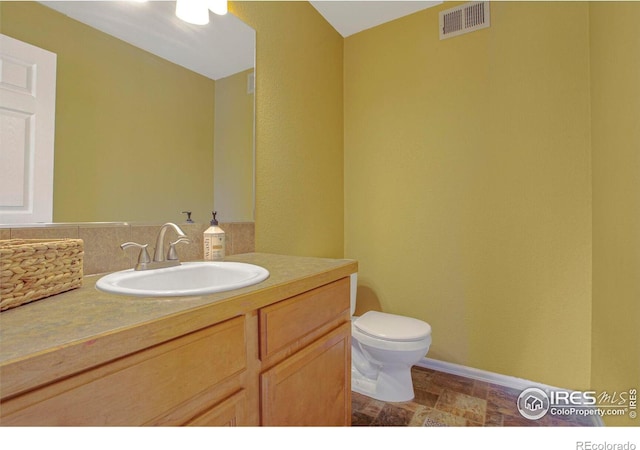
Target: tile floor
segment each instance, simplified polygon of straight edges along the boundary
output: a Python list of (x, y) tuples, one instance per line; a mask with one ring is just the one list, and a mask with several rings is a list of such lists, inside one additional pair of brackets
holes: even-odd
[(592, 426), (591, 418), (577, 417), (560, 418), (548, 415), (538, 420), (530, 420), (521, 416), (516, 407), (516, 401), (521, 391), (485, 382), (415, 366), (412, 369), (415, 397), (413, 401), (397, 403), (386, 403), (352, 392), (352, 426), (454, 426), (458, 427), (475, 426)]

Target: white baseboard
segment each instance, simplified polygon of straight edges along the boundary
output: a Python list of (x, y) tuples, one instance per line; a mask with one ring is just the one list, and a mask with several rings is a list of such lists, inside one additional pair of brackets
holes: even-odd
[[(427, 358), (422, 358), (416, 365), (420, 367), (431, 369), (476, 380), (490, 383), (514, 389), (521, 391), (527, 388), (536, 387), (545, 391), (565, 389), (547, 385), (528, 380), (496, 373), (443, 361)], [(601, 417), (593, 415), (591, 419), (593, 426), (603, 427), (604, 425)]]
[(521, 390), (531, 387), (537, 387), (543, 389), (559, 389), (556, 387), (550, 386), (528, 380), (496, 373), (448, 362), (427, 358), (423, 358), (416, 365), (422, 367), (435, 370), (476, 380), (483, 381), (514, 389)]

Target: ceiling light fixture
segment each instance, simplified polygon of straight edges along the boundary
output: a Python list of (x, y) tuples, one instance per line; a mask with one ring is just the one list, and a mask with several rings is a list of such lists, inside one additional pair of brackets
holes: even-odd
[(176, 16), (182, 20), (195, 25), (205, 25), (209, 23), (209, 12), (207, 2), (206, 0), (176, 0)]
[(218, 15), (223, 15), (227, 14), (228, 10), (227, 0), (176, 0), (176, 16), (186, 22), (198, 25), (205, 25), (209, 23), (209, 10)]
[(218, 15), (223, 15), (227, 14), (228, 11), (227, 0), (210, 0), (208, 1), (209, 5), (209, 9), (214, 13)]

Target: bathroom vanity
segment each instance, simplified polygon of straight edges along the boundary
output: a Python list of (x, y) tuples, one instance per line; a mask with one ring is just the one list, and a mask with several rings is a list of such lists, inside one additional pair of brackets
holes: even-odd
[(258, 284), (233, 291), (194, 297), (140, 298), (103, 293), (94, 288), (99, 276), (84, 277), (84, 287), (3, 312), (0, 317), (0, 424), (5, 426), (28, 425), (48, 426), (229, 425), (307, 425), (328, 426), (349, 425), (351, 420), (351, 371), (349, 275), (358, 271), (356, 261), (286, 256), (254, 253), (231, 256), (227, 260), (259, 265), (270, 271), (270, 278)]

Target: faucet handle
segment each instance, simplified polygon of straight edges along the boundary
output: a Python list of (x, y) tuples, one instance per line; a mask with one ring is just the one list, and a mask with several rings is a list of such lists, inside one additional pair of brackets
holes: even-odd
[(189, 243), (192, 241), (187, 237), (179, 237), (176, 241), (172, 242), (170, 242), (169, 246), (169, 250), (167, 254), (167, 260), (171, 261), (175, 261), (178, 260), (177, 252), (176, 251), (175, 246), (179, 243)]
[(123, 250), (132, 247), (140, 248), (140, 252), (138, 258), (138, 263), (136, 268), (146, 266), (146, 264), (150, 263), (151, 259), (147, 249), (148, 244), (140, 244), (133, 242), (127, 242), (120, 245)]

